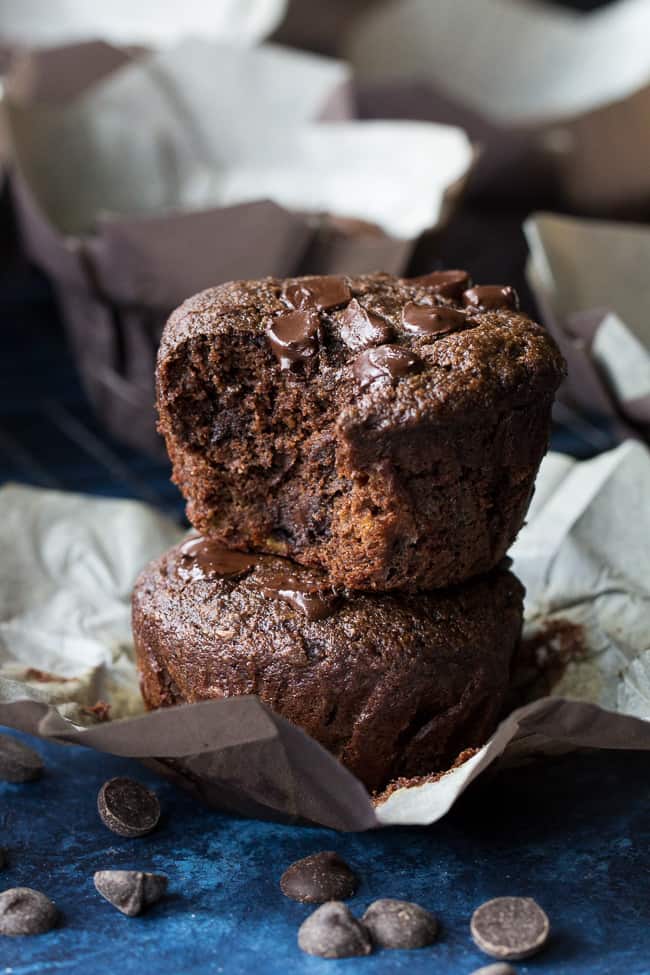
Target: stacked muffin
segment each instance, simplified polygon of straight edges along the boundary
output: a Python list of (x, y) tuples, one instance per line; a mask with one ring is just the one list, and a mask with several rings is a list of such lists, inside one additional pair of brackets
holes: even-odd
[(232, 282), (194, 296), (171, 316), (162, 338), (157, 371), (159, 421), (192, 524), (200, 533), (147, 567), (136, 584), (133, 607), (134, 631), (145, 701), (151, 707), (250, 693), (318, 739), (373, 791), (398, 778), (430, 774), (449, 767), (462, 750), (485, 742), (499, 718), (521, 625), (523, 588), (504, 563), (504, 555), (522, 525), (547, 441), (552, 399), (565, 371), (561, 354), (545, 331), (517, 310), (517, 294), (508, 286), (472, 286), (465, 271), (437, 271), (419, 278), (399, 279), (385, 274)]

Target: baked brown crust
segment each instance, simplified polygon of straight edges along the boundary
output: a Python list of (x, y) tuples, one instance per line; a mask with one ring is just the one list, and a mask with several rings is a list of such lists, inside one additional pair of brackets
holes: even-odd
[[(540, 461), (546, 450), (552, 400), (565, 371), (561, 354), (546, 331), (510, 306), (484, 310), (470, 291), (450, 297), (422, 279), (403, 280), (380, 274), (325, 280), (334, 302), (341, 288), (349, 295), (330, 308), (310, 307), (313, 335), (285, 361), (267, 333), (301, 301), (294, 296), (309, 279), (230, 282), (196, 295), (174, 312), (165, 328), (158, 357), (157, 394), (159, 422), (173, 466), (173, 476), (187, 500), (187, 515), (197, 530), (231, 548), (279, 554), (325, 570), (336, 583), (359, 590), (444, 587), (490, 569), (501, 560), (523, 523)], [(359, 357), (375, 356), (378, 344), (412, 357), (416, 365), (391, 378)], [(461, 324), (438, 323), (439, 330), (423, 334), (412, 324), (430, 308)], [(350, 329), (350, 299), (371, 322), (361, 336)], [(512, 289), (500, 289), (508, 305)]]
[[(426, 593), (344, 594), (326, 618), (310, 619), (293, 603), (265, 595), (258, 574), (287, 571), (286, 560), (268, 557), (237, 575), (226, 578), (202, 571), (178, 546), (147, 567), (140, 576), (133, 597), (133, 629), (144, 700), (149, 708), (252, 693), (270, 708), (304, 729), (358, 776), (370, 790), (382, 789), (391, 779), (429, 774), (448, 768), (463, 749), (484, 744), (496, 725), (508, 685), (511, 660), (521, 627), (523, 587), (505, 567), (450, 590)], [(289, 564), (292, 580), (307, 572), (312, 586), (314, 573)]]

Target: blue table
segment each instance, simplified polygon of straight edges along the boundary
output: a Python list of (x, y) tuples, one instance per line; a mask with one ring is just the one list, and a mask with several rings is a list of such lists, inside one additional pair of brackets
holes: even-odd
[[(214, 813), (133, 762), (39, 741), (34, 744), (47, 761), (47, 773), (40, 781), (23, 785), (0, 784), (1, 842), (9, 847), (10, 857), (0, 887), (24, 885), (41, 889), (55, 900), (63, 915), (59, 930), (32, 938), (0, 939), (0, 972), (118, 975), (199, 975), (222, 972), (232, 975), (337, 972), (466, 975), (488, 960), (472, 945), (468, 930), (470, 913), (482, 900), (507, 893), (535, 896), (550, 915), (554, 933), (545, 953), (517, 966), (520, 973), (568, 975), (650, 975), (650, 755), (639, 753), (583, 753), (504, 772), (473, 788), (445, 820), (432, 828), (395, 828), (369, 834), (341, 835), (326, 830), (248, 821)], [(384, 895), (412, 899), (432, 909), (441, 921), (441, 938), (434, 946), (416, 951), (382, 951), (368, 958), (329, 961), (303, 956), (296, 944), (296, 930), (311, 908), (286, 900), (277, 887), (280, 873), (291, 861), (320, 849), (335, 849), (357, 868), (363, 883), (349, 906), (359, 914), (371, 900)], [(105, 778), (125, 774), (135, 776), (157, 790), (165, 815), (155, 834), (130, 841), (108, 832), (96, 813), (96, 794)], [(169, 897), (140, 918), (126, 919), (94, 891), (92, 873), (104, 868), (151, 869), (166, 872), (170, 879)]]

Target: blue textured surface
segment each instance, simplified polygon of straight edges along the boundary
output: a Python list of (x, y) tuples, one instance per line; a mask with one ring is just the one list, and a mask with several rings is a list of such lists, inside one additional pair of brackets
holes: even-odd
[[(534, 895), (550, 915), (554, 934), (545, 952), (518, 967), (518, 972), (561, 975), (650, 975), (650, 756), (641, 753), (581, 754), (505, 772), (474, 788), (442, 823), (427, 829), (389, 829), (372, 834), (340, 835), (321, 829), (295, 828), (238, 819), (208, 811), (137, 764), (75, 748), (35, 743), (49, 764), (41, 781), (18, 786), (0, 784), (1, 842), (10, 848), (10, 862), (1, 879), (0, 887), (23, 885), (40, 888), (56, 901), (62, 913), (61, 928), (44, 936), (0, 940), (0, 973), (81, 973), (133, 975), (156, 971), (159, 975), (267, 973), (433, 973), (466, 975), (488, 960), (472, 945), (468, 929), (471, 912), (483, 899), (504, 894)], [(350, 905), (358, 913), (375, 897), (392, 896), (415, 900), (433, 910), (441, 921), (441, 937), (436, 945), (416, 951), (382, 951), (368, 958), (330, 961), (305, 957), (296, 946), (296, 930), (311, 908), (286, 900), (278, 889), (279, 874), (291, 861), (320, 849), (335, 849), (356, 867), (363, 883)], [(114, 836), (100, 823), (95, 805), (97, 791), (106, 777), (128, 773), (150, 784), (160, 795), (164, 816), (157, 832), (133, 841)], [(169, 897), (140, 918), (125, 918), (94, 892), (93, 871), (117, 867), (161, 870), (170, 876)]]

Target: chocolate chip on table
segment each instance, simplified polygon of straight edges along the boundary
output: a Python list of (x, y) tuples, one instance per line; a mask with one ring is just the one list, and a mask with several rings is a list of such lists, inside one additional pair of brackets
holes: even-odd
[(361, 920), (370, 933), (375, 944), (384, 948), (414, 949), (432, 944), (437, 936), (438, 924), (436, 918), (423, 908), (415, 903), (392, 899), (381, 899), (374, 902), (368, 907)]
[(9, 936), (18, 936), (40, 934), (48, 932), (57, 924), (58, 912), (54, 903), (41, 892), (28, 888), (12, 888), (0, 893), (0, 935)]
[(345, 904), (339, 901), (330, 901), (317, 908), (302, 924), (298, 933), (298, 945), (305, 953), (326, 958), (339, 958), (371, 954), (372, 946), (370, 936), (366, 929), (351, 913)]
[(498, 962), (480, 968), (474, 971), (471, 975), (517, 975), (516, 971), (510, 964), (503, 962)]
[(548, 917), (533, 899), (520, 897), (501, 897), (489, 901), (480, 906), (473, 914), (470, 927), (472, 937), (477, 946), (488, 955), (503, 960), (515, 960), (525, 958), (539, 951), (546, 943), (550, 929)]
[(168, 881), (165, 875), (139, 871), (117, 870), (96, 871), (93, 878), (95, 887), (99, 894), (125, 915), (132, 917), (141, 913), (144, 909), (160, 900), (166, 892)]
[(322, 903), (333, 900), (341, 900), (353, 896), (357, 889), (359, 881), (357, 876), (343, 859), (333, 851), (323, 851), (296, 861), (284, 872), (280, 880), (280, 887), (285, 896), (303, 903)]
[(18, 740), (10, 736), (0, 735), (0, 781), (20, 783), (36, 779), (43, 773), (43, 763), (39, 754)]
[(98, 812), (105, 825), (116, 834), (126, 837), (138, 837), (146, 835), (157, 826), (160, 816), (160, 806), (156, 795), (140, 783), (130, 778), (119, 777), (106, 781), (99, 792), (97, 802)]

